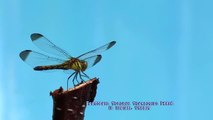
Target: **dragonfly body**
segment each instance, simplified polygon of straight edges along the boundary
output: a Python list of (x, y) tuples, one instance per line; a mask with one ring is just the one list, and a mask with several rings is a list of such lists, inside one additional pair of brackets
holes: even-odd
[(20, 53), (20, 58), (25, 62), (32, 66), (34, 70), (39, 71), (57, 70), (70, 71), (70, 70), (75, 71), (68, 77), (67, 82), (67, 88), (68, 86), (68, 81), (74, 74), (73, 83), (74, 84), (75, 79), (78, 83), (78, 75), (82, 82), (83, 81), (83, 77), (90, 78), (83, 72), (87, 69), (95, 65), (100, 61), (102, 57), (100, 53), (105, 51), (112, 47), (112, 46), (117, 42), (113, 41), (104, 45), (100, 47), (85, 53), (77, 57), (73, 57), (70, 55), (65, 51), (59, 47), (54, 44), (41, 34), (37, 33), (32, 33), (31, 38), (32, 42), (39, 48), (48, 53), (51, 53), (55, 55), (60, 57), (61, 58), (47, 56), (41, 53), (30, 50), (25, 50)]
[(70, 58), (72, 59), (68, 60), (61, 64), (55, 65), (42, 66), (38, 66), (34, 67), (34, 70), (40, 71), (45, 70), (59, 69), (64, 70), (69, 70), (69, 69), (73, 70), (77, 72), (81, 71), (85, 71), (87, 67), (87, 62), (82, 60), (80, 60), (76, 58)]

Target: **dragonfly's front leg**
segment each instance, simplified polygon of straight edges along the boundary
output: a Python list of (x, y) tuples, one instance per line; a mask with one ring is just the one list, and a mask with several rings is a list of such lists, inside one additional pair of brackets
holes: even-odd
[(83, 75), (82, 76), (81, 72), (79, 72), (80, 80), (81, 78), (81, 83), (85, 82), (82, 77)]
[(83, 75), (81, 75), (87, 78), (90, 79), (90, 78), (87, 74), (82, 71)]
[(79, 85), (79, 81), (77, 80), (78, 78), (77, 79), (79, 72), (74, 72), (76, 73), (73, 79), (73, 81), (72, 81), (74, 86), (76, 86), (74, 82), (75, 82), (75, 79)]

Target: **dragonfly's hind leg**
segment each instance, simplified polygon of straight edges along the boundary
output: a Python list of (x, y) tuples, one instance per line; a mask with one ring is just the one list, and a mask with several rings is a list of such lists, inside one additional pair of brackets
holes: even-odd
[(74, 72), (68, 77), (67, 82), (67, 90), (68, 88), (69, 79), (75, 74), (77, 73), (75, 72)]

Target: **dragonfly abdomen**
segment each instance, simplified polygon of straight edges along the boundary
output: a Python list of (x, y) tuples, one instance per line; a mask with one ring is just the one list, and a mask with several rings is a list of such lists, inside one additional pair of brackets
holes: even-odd
[(58, 69), (65, 69), (63, 65), (51, 65), (49, 66), (36, 66), (34, 69), (34, 70), (39, 71), (47, 70)]

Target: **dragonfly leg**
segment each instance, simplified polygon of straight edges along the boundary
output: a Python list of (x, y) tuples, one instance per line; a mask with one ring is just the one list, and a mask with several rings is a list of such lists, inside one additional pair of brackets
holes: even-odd
[(87, 78), (90, 79), (90, 78), (87, 74), (82, 71), (83, 75), (81, 75)]
[(80, 74), (82, 73), (80, 72), (79, 72), (80, 80), (81, 78), (81, 83), (85, 82), (83, 81), (85, 80), (81, 77), (85, 75)]
[(73, 82), (72, 80), (74, 87), (75, 85), (74, 81), (76, 80), (78, 83), (79, 85), (79, 81), (77, 79), (79, 73), (78, 72), (74, 72), (77, 74), (74, 75)]
[(79, 83), (77, 84), (81, 83), (78, 81), (78, 75), (80, 75), (79, 71), (77, 76), (76, 77), (76, 81)]
[(67, 90), (68, 88), (69, 79), (75, 74), (77, 73), (75, 72), (74, 72), (68, 77), (67, 82)]

